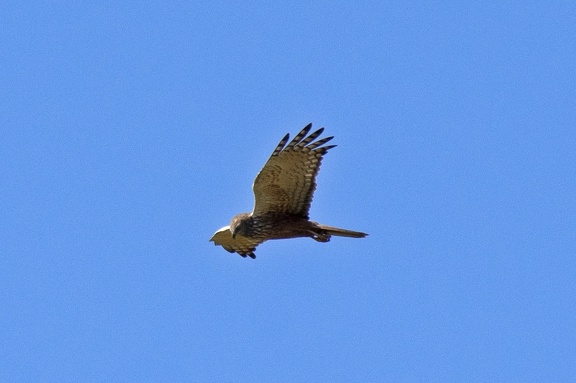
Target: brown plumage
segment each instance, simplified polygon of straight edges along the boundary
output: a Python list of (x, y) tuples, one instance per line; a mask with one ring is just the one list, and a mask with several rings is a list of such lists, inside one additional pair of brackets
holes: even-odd
[(255, 258), (254, 249), (262, 242), (272, 239), (284, 239), (300, 237), (310, 237), (320, 242), (329, 242), (331, 235), (358, 238), (366, 237), (365, 233), (323, 225), (309, 220), (309, 211), (316, 185), (316, 178), (324, 155), (336, 145), (321, 146), (333, 139), (333, 136), (314, 141), (322, 134), (324, 127), (308, 135), (312, 124), (308, 124), (288, 145), (289, 133), (282, 139), (254, 181), (253, 188), (255, 196), (255, 205), (252, 213), (242, 213), (235, 216), (230, 225), (222, 228), (215, 233), (210, 240), (232, 253), (235, 252), (244, 257)]

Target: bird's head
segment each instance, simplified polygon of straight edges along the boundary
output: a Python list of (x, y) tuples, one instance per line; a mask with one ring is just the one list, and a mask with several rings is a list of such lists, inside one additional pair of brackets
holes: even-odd
[(235, 240), (236, 236), (237, 235), (247, 236), (246, 235), (249, 229), (249, 221), (251, 218), (249, 213), (243, 213), (239, 214), (232, 219), (230, 226), (230, 232)]

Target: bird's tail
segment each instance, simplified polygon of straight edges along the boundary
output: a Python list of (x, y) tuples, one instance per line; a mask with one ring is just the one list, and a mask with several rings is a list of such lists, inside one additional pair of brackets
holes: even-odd
[(358, 238), (363, 238), (367, 236), (368, 234), (361, 232), (344, 229), (321, 224), (318, 224), (318, 227), (326, 232), (331, 235), (347, 237)]

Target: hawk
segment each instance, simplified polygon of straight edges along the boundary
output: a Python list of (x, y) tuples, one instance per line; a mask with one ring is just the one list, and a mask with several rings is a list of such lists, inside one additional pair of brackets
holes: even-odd
[(256, 258), (254, 252), (259, 244), (267, 240), (303, 237), (310, 237), (319, 242), (328, 242), (332, 235), (345, 237), (360, 238), (367, 237), (366, 233), (343, 229), (320, 224), (309, 220), (309, 211), (316, 185), (316, 178), (324, 155), (336, 145), (322, 146), (332, 140), (333, 136), (314, 141), (323, 133), (324, 127), (308, 135), (313, 124), (308, 124), (286, 145), (289, 139), (289, 133), (281, 140), (266, 163), (257, 176), (253, 184), (255, 199), (254, 210), (250, 213), (242, 213), (235, 216), (229, 225), (218, 230), (210, 240), (231, 253), (235, 252), (244, 257)]

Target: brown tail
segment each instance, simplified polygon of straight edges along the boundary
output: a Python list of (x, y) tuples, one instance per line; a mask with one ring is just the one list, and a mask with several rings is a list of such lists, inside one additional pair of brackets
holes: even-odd
[(325, 230), (328, 234), (338, 236), (357, 238), (363, 238), (367, 236), (368, 234), (361, 232), (360, 232), (344, 229), (333, 227), (321, 224), (318, 224), (318, 227), (323, 230)]

